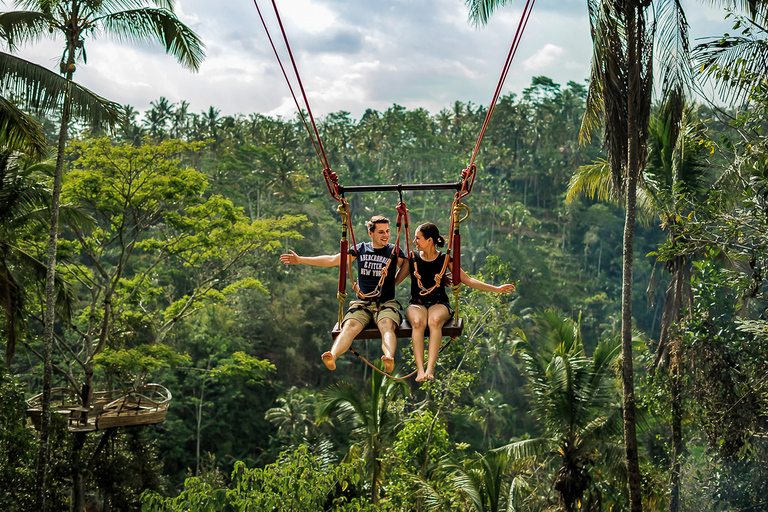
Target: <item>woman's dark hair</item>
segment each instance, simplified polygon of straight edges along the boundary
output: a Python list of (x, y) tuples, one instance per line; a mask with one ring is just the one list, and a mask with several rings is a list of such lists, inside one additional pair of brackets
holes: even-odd
[(445, 243), (445, 239), (440, 235), (438, 227), (434, 224), (429, 222), (421, 224), (417, 227), (416, 231), (421, 232), (422, 236), (425, 240), (431, 238), (433, 241), (436, 247), (440, 248), (444, 247)]

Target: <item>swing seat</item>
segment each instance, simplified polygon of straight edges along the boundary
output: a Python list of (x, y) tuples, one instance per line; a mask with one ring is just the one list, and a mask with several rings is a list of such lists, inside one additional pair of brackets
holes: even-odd
[[(452, 317), (447, 323), (443, 325), (442, 332), (443, 336), (452, 337), (457, 337), (461, 335), (463, 328), (463, 319), (460, 318), (457, 323)], [(355, 338), (356, 340), (363, 339), (381, 339), (381, 334), (377, 326), (370, 322)], [(395, 331), (397, 338), (411, 338), (412, 332), (411, 326), (407, 319), (403, 318), (401, 324)], [(331, 332), (332, 338), (335, 340), (341, 331), (338, 321)], [(425, 339), (429, 338), (429, 328), (427, 327), (425, 331)]]

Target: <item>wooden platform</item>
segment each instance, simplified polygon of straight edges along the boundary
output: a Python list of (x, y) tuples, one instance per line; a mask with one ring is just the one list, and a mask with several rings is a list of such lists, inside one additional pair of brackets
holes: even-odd
[[(444, 337), (457, 337), (461, 335), (463, 328), (463, 319), (459, 319), (457, 324), (452, 317), (442, 328), (442, 333)], [(370, 324), (354, 338), (356, 339), (381, 339), (381, 334), (376, 325)], [(403, 319), (402, 323), (395, 331), (397, 338), (411, 338), (412, 329), (407, 319)], [(331, 332), (333, 340), (337, 337), (341, 331), (337, 322)], [(425, 338), (429, 338), (429, 327), (425, 331)]]
[[(66, 422), (69, 432), (89, 432), (101, 429), (137, 425), (155, 424), (164, 420), (172, 395), (166, 388), (158, 384), (147, 384), (136, 388), (94, 392), (92, 404), (87, 407), (82, 406), (77, 393), (68, 388), (53, 388), (51, 402), (53, 417), (60, 421)], [(31, 420), (33, 427), (39, 430), (41, 426), (42, 406), (42, 393), (27, 400), (28, 408), (27, 413)]]

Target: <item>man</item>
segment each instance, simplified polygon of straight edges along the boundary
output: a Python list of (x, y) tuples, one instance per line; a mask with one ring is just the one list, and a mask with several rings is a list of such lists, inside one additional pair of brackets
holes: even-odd
[[(328, 370), (335, 370), (337, 358), (349, 349), (356, 336), (372, 321), (376, 324), (382, 336), (382, 359), (386, 373), (392, 372), (394, 368), (394, 355), (397, 341), (395, 330), (400, 324), (400, 305), (395, 299), (395, 286), (404, 280), (408, 273), (408, 260), (400, 248), (389, 243), (390, 236), (389, 219), (382, 216), (373, 216), (366, 224), (371, 241), (358, 244), (348, 251), (348, 265), (357, 258), (358, 264), (358, 285), (361, 294), (368, 297), (364, 299), (351, 301), (349, 309), (343, 319), (340, 333), (333, 344), (331, 350), (322, 354), (322, 359)], [(340, 254), (309, 257), (301, 256), (290, 250), (288, 254), (281, 254), (280, 259), (285, 265), (305, 264), (313, 266), (327, 267), (338, 266), (340, 262)], [(394, 250), (397, 268), (393, 269), (390, 260)], [(382, 282), (381, 275), (386, 268), (386, 275)]]

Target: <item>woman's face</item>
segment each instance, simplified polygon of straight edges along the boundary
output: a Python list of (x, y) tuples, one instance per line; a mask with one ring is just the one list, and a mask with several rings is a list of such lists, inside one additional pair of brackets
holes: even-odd
[(416, 230), (415, 235), (413, 242), (417, 249), (417, 250), (422, 251), (426, 250), (429, 246), (434, 245), (434, 241), (430, 238), (426, 240), (420, 230)]

